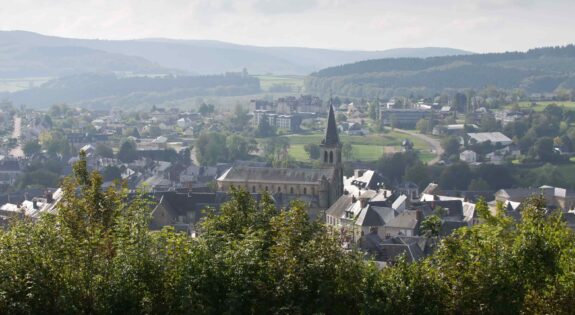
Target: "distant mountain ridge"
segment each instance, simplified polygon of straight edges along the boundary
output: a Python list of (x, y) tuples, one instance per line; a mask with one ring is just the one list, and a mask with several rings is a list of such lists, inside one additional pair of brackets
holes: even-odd
[(349, 51), (309, 48), (285, 47), (264, 47), (241, 45), (209, 40), (177, 40), (158, 38), (130, 40), (99, 40), (63, 38), (22, 31), (0, 31), (0, 77), (21, 76), (60, 76), (88, 72), (124, 72), (144, 74), (161, 73), (218, 74), (247, 68), (251, 73), (264, 74), (268, 73), (305, 75), (323, 68), (364, 60), (380, 58), (421, 57), (470, 54), (466, 51), (450, 48), (429, 47), (423, 48), (402, 48), (380, 51)]
[(333, 92), (342, 96), (375, 98), (376, 97), (388, 98), (397, 95), (414, 94), (428, 96), (450, 89), (481, 89), (491, 86), (506, 89), (522, 89), (529, 93), (547, 93), (562, 89), (575, 89), (575, 45), (531, 49), (526, 52), (514, 52), (432, 57), (422, 59), (410, 58), (386, 59), (375, 59), (326, 68), (311, 74), (306, 80), (306, 92), (322, 95)]

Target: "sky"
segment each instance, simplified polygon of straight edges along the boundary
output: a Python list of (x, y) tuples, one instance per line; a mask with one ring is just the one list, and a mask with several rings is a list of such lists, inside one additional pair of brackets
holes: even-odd
[(179, 39), (202, 39), (217, 40), (249, 45), (310, 47), (352, 50), (380, 50), (404, 47), (449, 47), (478, 52), (521, 51), (536, 47), (563, 45), (575, 42), (575, 0), (81, 0), (3, 0), (0, 15), (0, 30), (23, 30), (64, 37), (110, 39), (130, 39), (156, 37)]

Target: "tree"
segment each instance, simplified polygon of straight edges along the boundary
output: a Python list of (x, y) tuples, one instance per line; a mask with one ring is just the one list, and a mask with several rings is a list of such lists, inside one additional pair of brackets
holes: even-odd
[(416, 125), (416, 128), (420, 133), (425, 134), (429, 133), (430, 131), (430, 123), (428, 119), (423, 118), (419, 120)]
[(122, 179), (122, 173), (120, 169), (118, 167), (114, 166), (107, 166), (103, 171), (102, 175), (104, 181), (110, 181)]
[(468, 165), (462, 162), (458, 162), (454, 164), (446, 167), (445, 167), (441, 173), (439, 180), (439, 184), (442, 188), (451, 190), (455, 189), (460, 190), (467, 190), (471, 180), (471, 172)]
[(339, 112), (341, 113), (337, 113), (336, 117), (336, 121), (339, 122), (343, 122), (347, 121), (347, 116), (343, 113)]
[(420, 162), (417, 162), (412, 165), (406, 168), (404, 176), (404, 180), (417, 184), (420, 189), (422, 189), (428, 185), (431, 181), (429, 171), (426, 165)]
[(469, 185), (468, 190), (471, 191), (489, 191), (492, 189), (491, 188), (487, 182), (485, 180), (481, 179), (472, 179)]
[(41, 152), (42, 147), (41, 146), (38, 142), (38, 140), (32, 140), (25, 143), (22, 149), (23, 149), (24, 154), (28, 157)]
[(378, 115), (377, 114), (378, 110), (377, 105), (379, 101), (375, 100), (377, 101), (369, 102), (368, 104), (368, 108), (369, 116), (372, 120), (376, 120), (378, 119)]
[(264, 138), (268, 137), (272, 137), (276, 135), (276, 129), (270, 125), (268, 120), (266, 116), (263, 116), (260, 120), (256, 132), (256, 136)]
[(441, 230), (442, 222), (442, 221), (439, 216), (435, 215), (430, 215), (424, 219), (421, 223), (420, 230), (423, 235), (429, 238), (439, 238)]
[(351, 143), (349, 142), (347, 142), (343, 144), (342, 149), (342, 154), (345, 159), (349, 161), (353, 159), (353, 147)]
[(550, 137), (544, 137), (537, 140), (533, 148), (534, 149), (534, 153), (537, 157), (539, 160), (544, 161), (546, 162), (554, 160), (553, 141)]
[(251, 139), (251, 141), (249, 141), (245, 138), (241, 136), (237, 135), (229, 135), (226, 139), (226, 146), (228, 154), (228, 160), (233, 161), (249, 158), (249, 154), (256, 149), (256, 145), (255, 140)]
[(125, 163), (130, 163), (138, 159), (138, 154), (137, 150), (136, 143), (130, 140), (125, 140), (121, 145), (118, 153), (117, 156), (119, 160)]
[(308, 155), (310, 159), (315, 160), (317, 160), (320, 156), (320, 149), (319, 145), (311, 143), (309, 143), (304, 145), (304, 149)]
[(215, 110), (214, 105), (210, 104), (202, 103), (199, 108), (198, 111), (202, 116), (207, 116), (213, 113), (214, 113)]
[(97, 143), (95, 149), (95, 154), (100, 157), (107, 158), (112, 158), (114, 157), (114, 153), (112, 148), (102, 143)]
[(153, 125), (149, 127), (149, 136), (153, 138), (156, 138), (162, 135), (162, 131), (160, 127), (156, 125)]
[(444, 156), (448, 158), (459, 153), (459, 149), (460, 145), (459, 138), (454, 136), (449, 136), (451, 137), (444, 138), (441, 142), (441, 144), (444, 150)]
[[(198, 139), (195, 144), (196, 150), (196, 157), (199, 162), (203, 165), (214, 165), (219, 162), (224, 162), (229, 161), (229, 156), (227, 144), (227, 139), (225, 135), (217, 132), (213, 132), (211, 133), (202, 133)], [(232, 141), (230, 141), (230, 145), (232, 145)]]

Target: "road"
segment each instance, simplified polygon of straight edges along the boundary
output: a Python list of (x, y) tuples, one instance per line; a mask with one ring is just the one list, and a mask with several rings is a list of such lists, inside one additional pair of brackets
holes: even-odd
[(432, 149), (432, 152), (437, 155), (434, 159), (428, 162), (429, 165), (432, 165), (440, 161), (441, 157), (442, 156), (444, 152), (443, 148), (442, 148), (439, 140), (435, 139), (423, 134), (418, 133), (413, 131), (400, 129), (395, 128), (394, 130), (400, 133), (403, 133), (417, 138), (427, 143)]
[(24, 157), (24, 153), (22, 149), (21, 138), (21, 124), (22, 118), (18, 116), (14, 116), (14, 129), (11, 137), (17, 139), (17, 146), (14, 148), (10, 150), (9, 155), (18, 158), (22, 158)]

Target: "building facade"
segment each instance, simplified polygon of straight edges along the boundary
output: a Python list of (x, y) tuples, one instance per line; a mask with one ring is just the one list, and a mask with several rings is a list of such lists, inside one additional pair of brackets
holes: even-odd
[(316, 169), (306, 168), (273, 168), (267, 167), (233, 166), (217, 179), (218, 189), (222, 191), (228, 191), (233, 187), (242, 188), (252, 193), (260, 193), (267, 192), (282, 200), (284, 204), (292, 200), (298, 199), (308, 203), (313, 208), (326, 209), (338, 199), (343, 193), (342, 146), (339, 139), (333, 107), (329, 107), (328, 122), (324, 138), (320, 144), (321, 160), (321, 167)]

